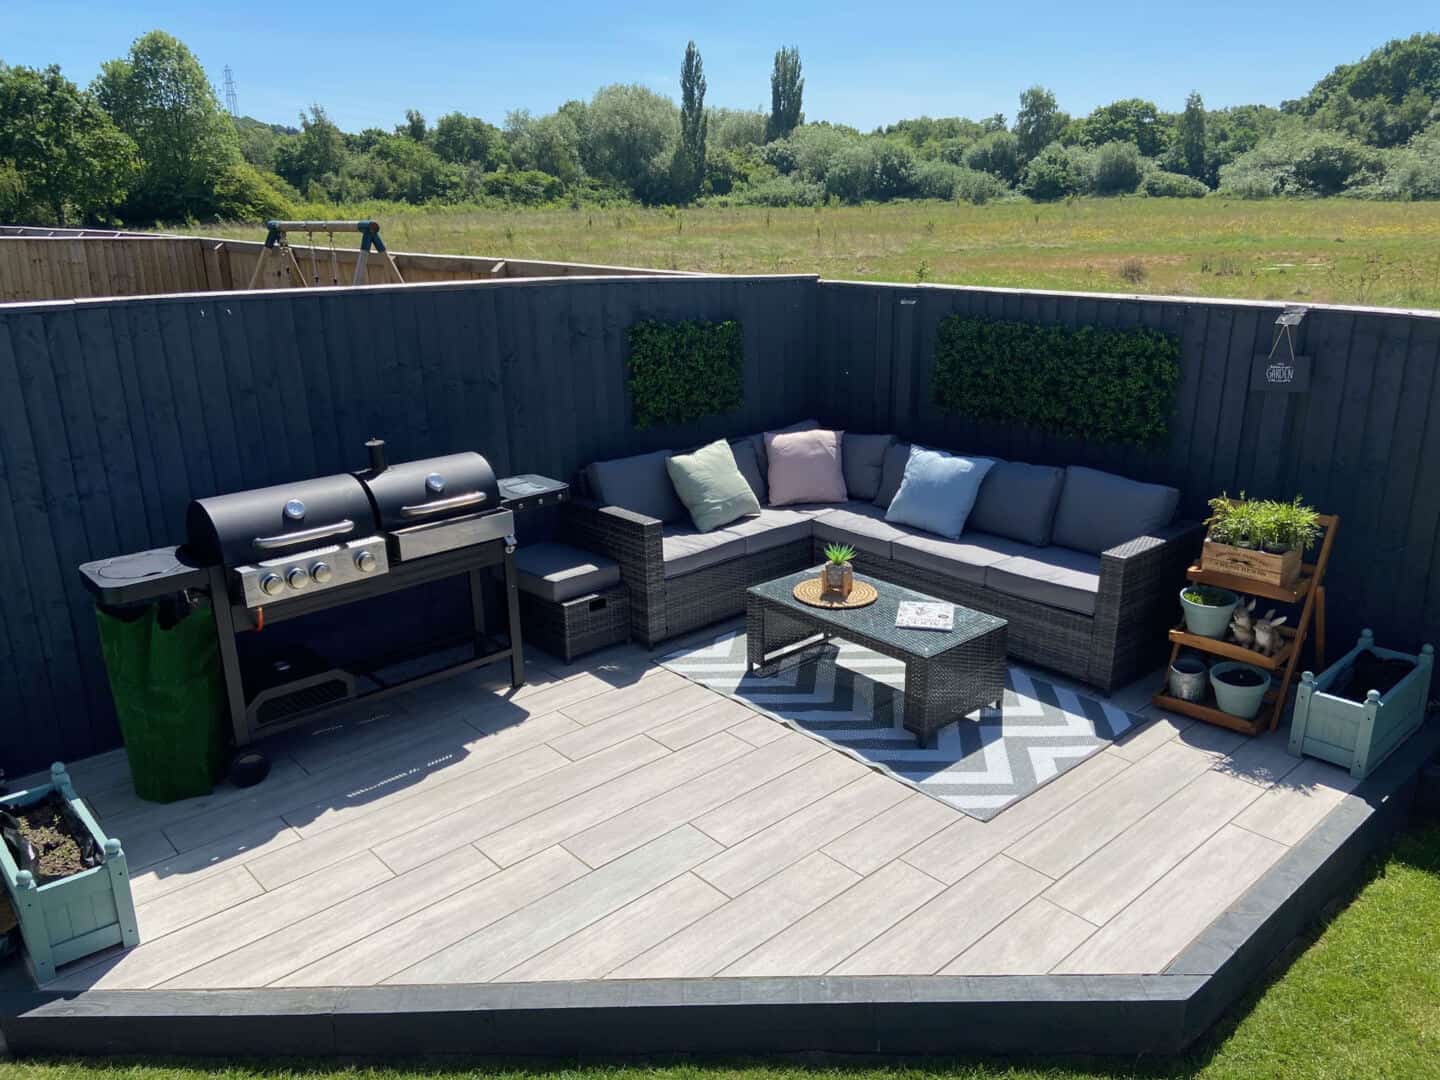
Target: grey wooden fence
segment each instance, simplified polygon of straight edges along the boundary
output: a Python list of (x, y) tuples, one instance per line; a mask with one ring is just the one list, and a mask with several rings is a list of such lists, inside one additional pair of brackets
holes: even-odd
[[(1312, 380), (1308, 393), (1251, 390), (1253, 356), (1269, 353), (1281, 304), (1047, 293), (943, 286), (900, 286), (822, 282), (819, 289), (818, 361), (827, 375), (829, 420), (852, 430), (892, 431), (934, 445), (1039, 463), (1085, 464), (1180, 487), (1186, 515), (1203, 516), (1207, 499), (1223, 491), (1286, 499), (1298, 493), (1321, 511), (1341, 515), (1341, 526), (1327, 581), (1331, 655), (1363, 626), (1374, 626), (1381, 643), (1409, 649), (1440, 637), (1440, 313), (1312, 306), (1302, 325), (1301, 352), (1312, 357)], [(1180, 395), (1168, 442), (1155, 448), (1101, 447), (1015, 428), (967, 421), (941, 414), (929, 393), (936, 331), (941, 319), (955, 313), (1069, 326), (1152, 327), (1179, 334), (1182, 348)]]

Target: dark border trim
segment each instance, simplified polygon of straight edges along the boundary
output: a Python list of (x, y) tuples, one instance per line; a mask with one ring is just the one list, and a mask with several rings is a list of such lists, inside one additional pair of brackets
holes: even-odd
[(1365, 781), (1161, 974), (1140, 976), (762, 978), (213, 991), (16, 991), (0, 994), (0, 1031), (12, 1054), (159, 1054), (210, 1057), (286, 1056), (404, 1058), (451, 1055), (539, 1056), (828, 1052), (839, 1054), (1163, 1054), (1180, 1052), (1211, 1027), (1222, 1012), (1259, 983), (1275, 958), (1330, 902), (1356, 882), (1368, 859), (1404, 822), (1420, 771), (1440, 745), (1440, 724), (1431, 722)]

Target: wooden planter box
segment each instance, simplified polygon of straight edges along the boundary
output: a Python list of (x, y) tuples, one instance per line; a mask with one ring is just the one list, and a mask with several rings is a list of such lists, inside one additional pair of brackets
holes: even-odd
[(6, 844), (0, 840), (0, 872), (19, 921), (33, 979), (40, 985), (54, 978), (57, 967), (116, 944), (128, 947), (138, 944), (139, 936), (125, 855), (118, 840), (106, 838), (83, 802), (77, 797), (62, 764), (52, 765), (52, 783), (0, 797), (0, 807), (13, 808), (31, 805), (54, 791), (63, 797), (103, 853), (103, 863), (64, 878), (38, 885), (30, 872), (19, 869)]
[(1274, 555), (1259, 549), (1242, 548), (1206, 539), (1202, 547), (1201, 568), (1208, 571), (1251, 580), (1283, 588), (1292, 585), (1299, 577), (1302, 566), (1302, 553), (1297, 547), (1281, 555)]
[[(1372, 631), (1364, 629), (1356, 647), (1316, 678), (1311, 672), (1304, 672), (1297, 693), (1288, 748), (1295, 756), (1308, 755), (1348, 768), (1353, 777), (1364, 778), (1424, 722), (1435, 652), (1430, 644), (1424, 645), (1419, 657), (1374, 647)], [(1382, 697), (1372, 689), (1362, 704), (1326, 692), (1364, 650), (1370, 650), (1383, 659), (1405, 659), (1416, 664), (1414, 670)]]

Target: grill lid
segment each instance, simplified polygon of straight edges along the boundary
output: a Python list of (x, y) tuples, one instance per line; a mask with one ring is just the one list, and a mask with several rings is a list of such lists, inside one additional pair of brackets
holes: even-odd
[(369, 491), (382, 530), (395, 530), (500, 509), (501, 503), (498, 482), (485, 457), (473, 451), (385, 466), (381, 472), (371, 468), (356, 474)]
[(374, 513), (364, 486), (352, 475), (345, 473), (195, 500), (187, 507), (187, 537), (189, 558), (203, 565), (222, 563), (228, 566), (245, 565), (309, 549), (330, 546), (375, 533)]

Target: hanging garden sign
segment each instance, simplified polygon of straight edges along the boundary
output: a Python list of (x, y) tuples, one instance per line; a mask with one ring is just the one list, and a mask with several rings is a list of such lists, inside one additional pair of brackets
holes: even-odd
[(1285, 310), (1276, 320), (1274, 336), (1269, 354), (1255, 354), (1251, 390), (1294, 393), (1308, 391), (1310, 383), (1311, 357), (1300, 355), (1296, 340), (1306, 313), (1304, 307)]

